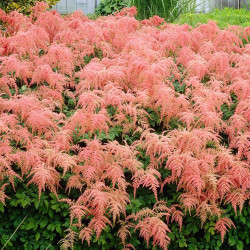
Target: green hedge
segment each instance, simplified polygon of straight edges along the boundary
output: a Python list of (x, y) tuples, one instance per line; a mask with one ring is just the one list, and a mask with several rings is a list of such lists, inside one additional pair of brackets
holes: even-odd
[(194, 26), (199, 23), (207, 23), (210, 19), (216, 21), (219, 27), (222, 28), (226, 27), (229, 25), (239, 25), (243, 27), (250, 26), (250, 11), (249, 11), (245, 9), (233, 9), (225, 8), (221, 10), (217, 9), (207, 14), (194, 14), (190, 13), (181, 15), (177, 22), (175, 23), (179, 23), (182, 24), (186, 23), (192, 26)]

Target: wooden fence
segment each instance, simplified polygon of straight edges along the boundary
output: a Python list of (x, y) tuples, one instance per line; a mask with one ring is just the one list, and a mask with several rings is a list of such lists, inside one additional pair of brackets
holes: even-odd
[(233, 8), (238, 8), (236, 9), (243, 8), (243, 7), (249, 9), (250, 5), (250, 0), (197, 0), (197, 7), (196, 11), (205, 13), (212, 10), (216, 8), (219, 9), (226, 8), (224, 7)]
[(94, 13), (95, 8), (96, 8), (100, 1), (101, 0), (61, 0), (51, 9), (57, 10), (59, 13), (64, 14), (71, 13), (77, 10), (82, 10), (85, 14)]

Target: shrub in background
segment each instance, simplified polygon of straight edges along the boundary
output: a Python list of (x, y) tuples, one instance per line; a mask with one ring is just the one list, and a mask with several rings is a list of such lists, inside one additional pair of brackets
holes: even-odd
[(59, 0), (1, 0), (0, 3), (0, 8), (7, 12), (10, 12), (16, 10), (25, 14), (29, 14), (30, 12), (30, 8), (34, 6), (35, 6), (36, 2), (45, 2), (51, 7), (56, 4)]
[(101, 1), (97, 8), (96, 9), (95, 13), (98, 15), (109, 15), (115, 13), (115, 12), (120, 10), (128, 6), (128, 1), (126, 0), (101, 0)]

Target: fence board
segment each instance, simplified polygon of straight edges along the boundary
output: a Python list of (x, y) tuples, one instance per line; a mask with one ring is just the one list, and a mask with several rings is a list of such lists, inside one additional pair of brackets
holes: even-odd
[(67, 0), (62, 0), (56, 4), (56, 10), (60, 13), (65, 14), (65, 12), (67, 8)]
[[(249, 9), (249, 0), (208, 0), (210, 1), (202, 0), (198, 0), (198, 2), (201, 2), (210, 6), (209, 9), (210, 10), (214, 9), (216, 8), (221, 9), (225, 7), (232, 8), (236, 8), (236, 9), (240, 8), (245, 7), (248, 9)], [(204, 11), (207, 12), (207, 9)]]
[(66, 13), (70, 13), (74, 12), (77, 8), (77, 0), (67, 0), (67, 6)]
[(77, 10), (82, 10), (85, 14), (94, 13), (96, 6), (99, 4), (100, 0), (60, 0), (52, 9), (56, 10), (60, 13), (62, 14), (71, 13)]

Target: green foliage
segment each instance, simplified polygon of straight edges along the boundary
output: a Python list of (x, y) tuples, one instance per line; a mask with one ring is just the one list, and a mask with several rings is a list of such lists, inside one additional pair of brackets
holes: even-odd
[[(69, 218), (69, 210), (68, 205), (62, 202), (58, 202), (54, 194), (46, 192), (41, 195), (40, 202), (38, 197), (37, 188), (33, 186), (26, 187), (23, 183), (18, 183), (16, 186), (16, 192), (13, 194), (11, 190), (7, 188), (6, 192), (12, 195), (11, 200), (7, 200), (5, 208), (1, 203), (0, 208), (0, 218), (1, 222), (0, 233), (1, 237), (0, 242), (2, 246), (4, 245), (18, 226), (25, 216), (27, 216), (26, 218), (20, 227), (9, 241), (5, 249), (13, 249), (13, 245), (17, 249), (45, 249), (50, 245), (49, 249), (58, 249), (57, 246), (58, 241), (64, 236), (64, 231), (68, 228), (70, 223)], [(61, 199), (62, 195), (58, 195)]]
[(168, 21), (172, 22), (173, 21), (177, 19), (180, 14), (194, 11), (196, 4), (196, 0), (171, 0), (173, 1), (165, 0), (130, 0), (129, 5), (132, 6), (136, 6), (137, 8), (138, 13), (137, 17), (140, 19), (144, 19), (157, 15), (163, 18)]
[(197, 14), (189, 13), (181, 15), (177, 22), (178, 23), (182, 24), (186, 23), (192, 26), (194, 26), (199, 23), (206, 23), (210, 20), (212, 20), (216, 21), (219, 27), (222, 28), (226, 27), (229, 25), (239, 25), (243, 27), (246, 27), (250, 25), (250, 11), (247, 10), (243, 8), (244, 9), (233, 9), (225, 8), (221, 10), (217, 9), (216, 9), (209, 13), (205, 14)]
[[(24, 182), (16, 180), (14, 192), (10, 186), (6, 189), (6, 195), (12, 198), (6, 200), (6, 206), (0, 205), (0, 218), (1, 222), (0, 233), (1, 237), (0, 242), (2, 246), (9, 241), (5, 249), (21, 249), (29, 250), (38, 249), (59, 249), (58, 243), (65, 235), (65, 230), (69, 228), (70, 224), (69, 217), (69, 206), (63, 202), (58, 202), (56, 196), (48, 191), (43, 192), (39, 202), (37, 187), (33, 185), (27, 187)], [(224, 208), (227, 216), (235, 223), (237, 229), (230, 229), (222, 244), (220, 236), (216, 233), (214, 229), (216, 218), (209, 220), (201, 229), (201, 221), (194, 213), (188, 214), (184, 217), (182, 230), (180, 231), (177, 223), (171, 223), (169, 236), (172, 239), (168, 249), (216, 249), (221, 250), (230, 248), (239, 250), (248, 249), (250, 238), (248, 233), (250, 229), (250, 209), (246, 204), (241, 214), (236, 216), (230, 204)], [(146, 207), (151, 208), (155, 205), (155, 197), (151, 190), (146, 190), (143, 188), (138, 188), (135, 199), (133, 196), (133, 191), (132, 187), (128, 187), (131, 204), (127, 205), (126, 210), (128, 215), (135, 213)], [(103, 232), (99, 239), (94, 238), (91, 242), (91, 249), (96, 250), (121, 249), (123, 248), (117, 235), (118, 228), (116, 224), (112, 227), (108, 226)], [(176, 184), (167, 184), (159, 195), (159, 200), (166, 200), (169, 205), (178, 203), (178, 197), (182, 192), (177, 192), (177, 188)], [(139, 232), (135, 232), (129, 241), (137, 249), (154, 249), (151, 242), (148, 247), (141, 237), (139, 237)], [(120, 140), (122, 132), (122, 127), (115, 127), (110, 129), (108, 137), (109, 140)], [(147, 110), (150, 115), (149, 120), (153, 127), (161, 127), (158, 115), (152, 110)], [(150, 163), (150, 159), (146, 155), (144, 150), (141, 150), (141, 155), (138, 159), (146, 166)], [(74, 250), (87, 249), (88, 247), (86, 242), (77, 241), (74, 246)], [(164, 164), (159, 171), (165, 179), (170, 173), (164, 169)], [(8, 240), (20, 223), (27, 215), (27, 217), (11, 239)], [(107, 135), (103, 133), (99, 135), (101, 142), (107, 140)], [(132, 137), (124, 136), (124, 140), (128, 143), (136, 139)], [(111, 117), (115, 112), (114, 107), (110, 106), (108, 110)], [(62, 193), (58, 195), (60, 199), (67, 197)], [(74, 191), (71, 191), (71, 198), (74, 198)], [(77, 232), (76, 227), (70, 227)], [(62, 188), (66, 183), (61, 183)], [(69, 178), (66, 174), (65, 178)], [(155, 249), (160, 249), (156, 246)], [(180, 87), (176, 85), (176, 88)]]
[(7, 12), (9, 12), (17, 10), (22, 13), (27, 14), (31, 13), (30, 12), (30, 8), (34, 6), (36, 2), (45, 2), (51, 7), (56, 4), (57, 1), (60, 1), (58, 0), (1, 0), (0, 3), (0, 8)]
[(227, 104), (223, 104), (221, 107), (221, 109), (223, 113), (223, 120), (228, 120), (234, 113), (235, 107), (236, 109), (237, 104), (230, 105), (232, 106), (230, 107), (229, 108)]
[(112, 14), (126, 7), (127, 7), (127, 0), (101, 0), (100, 4), (98, 6), (95, 11), (96, 14), (99, 15), (103, 15), (103, 16)]
[[(235, 215), (231, 205), (226, 205), (225, 210), (228, 217), (232, 219), (237, 229), (232, 228), (225, 237), (224, 242), (221, 242), (221, 237), (214, 230), (216, 218), (211, 219), (201, 227), (201, 220), (193, 213), (187, 213), (184, 218), (181, 232), (177, 223), (172, 223), (170, 228), (172, 232), (169, 234), (171, 241), (168, 249), (172, 250), (179, 249), (188, 249), (197, 250), (204, 249), (225, 250), (229, 248), (239, 250), (248, 249), (250, 245), (250, 237), (249, 233), (250, 227), (250, 209), (247, 205), (245, 205), (241, 214)], [(155, 203), (154, 195), (147, 190), (147, 192), (142, 189), (138, 189), (136, 199), (131, 198), (131, 205), (127, 205), (127, 211), (136, 212), (145, 207), (152, 207)], [(174, 184), (168, 184), (160, 196), (161, 199), (166, 199), (169, 205), (177, 203), (178, 195), (179, 195)], [(139, 245), (134, 245), (135, 247), (139, 249)]]

